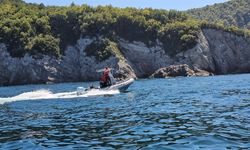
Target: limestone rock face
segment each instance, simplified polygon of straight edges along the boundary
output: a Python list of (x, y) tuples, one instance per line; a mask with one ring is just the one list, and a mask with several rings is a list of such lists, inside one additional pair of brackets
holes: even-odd
[(57, 69), (52, 65), (50, 64), (54, 64), (58, 63), (55, 59), (45, 56), (41, 59), (36, 60), (30, 56), (26, 55), (22, 58), (12, 58), (9, 53), (8, 53), (4, 44), (0, 44), (0, 85), (11, 85), (24, 84), (41, 83), (45, 83), (50, 81), (54, 79), (50, 77), (53, 77), (56, 73), (57, 75)]
[(113, 73), (120, 78), (136, 77), (130, 65), (124, 60), (120, 60), (116, 57), (112, 56), (105, 60), (101, 62), (97, 61), (94, 57), (87, 57), (84, 51), (87, 45), (91, 43), (94, 40), (90, 38), (83, 38), (78, 40), (77, 44), (74, 46), (69, 46), (65, 51), (65, 55), (60, 58), (60, 59), (44, 55), (37, 59), (32, 56), (27, 54), (21, 58), (12, 58), (8, 52), (4, 44), (0, 44), (0, 85), (11, 85), (28, 84), (32, 84), (56, 82), (77, 82), (99, 80), (101, 73), (97, 73), (96, 71), (103, 68), (107, 66), (114, 68), (115, 72)]
[(171, 57), (166, 54), (160, 42), (157, 42), (157, 45), (153, 47), (147, 47), (145, 43), (139, 42), (132, 42), (132, 43), (122, 39), (119, 40), (120, 44), (123, 50), (124, 57), (126, 58), (129, 64), (133, 69), (137, 77), (141, 78), (145, 78), (148, 77), (158, 69), (174, 63), (174, 61)]
[(235, 73), (250, 72), (250, 38), (245, 38), (241, 36), (237, 36), (231, 33), (229, 33), (218, 30), (217, 30), (208, 29), (203, 31), (205, 36), (207, 37), (207, 40), (210, 46), (210, 50), (211, 54), (214, 64), (215, 68), (214, 72), (220, 74)]
[(122, 79), (131, 77), (146, 78), (152, 75), (152, 77), (185, 76), (206, 76), (212, 73), (216, 74), (243, 73), (250, 72), (250, 39), (242, 36), (238, 36), (232, 33), (214, 29), (204, 29), (199, 33), (196, 46), (191, 49), (186, 50), (173, 56), (169, 56), (165, 51), (162, 43), (158, 39), (154, 46), (147, 46), (144, 42), (135, 41), (131, 42), (121, 38), (117, 37), (117, 44), (118, 44), (124, 59), (121, 58), (114, 55), (100, 62), (93, 56), (87, 56), (85, 52), (86, 47), (100, 37), (84, 37), (79, 39), (75, 45), (69, 45), (66, 49), (64, 54), (61, 58), (57, 58), (50, 56), (42, 55), (38, 57), (35, 57), (28, 54), (21, 58), (12, 58), (9, 53), (4, 43), (0, 43), (0, 85), (35, 84), (39, 83), (60, 82), (77, 82), (99, 80), (101, 73), (97, 73), (96, 71), (107, 66), (114, 68), (113, 74), (118, 78)]
[(192, 67), (196, 67), (200, 69), (206, 70), (213, 73), (218, 74), (239, 73), (250, 72), (250, 38), (247, 38), (240, 36), (227, 32), (219, 30), (211, 29), (203, 29), (199, 36), (198, 43), (195, 47), (184, 52), (180, 53), (176, 56), (177, 63), (181, 64), (185, 63)]

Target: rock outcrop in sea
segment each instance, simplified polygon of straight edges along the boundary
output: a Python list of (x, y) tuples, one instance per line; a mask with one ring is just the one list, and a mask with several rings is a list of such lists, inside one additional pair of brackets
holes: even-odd
[(153, 74), (149, 77), (152, 78), (162, 78), (175, 77), (184, 76), (182, 77), (199, 76), (209, 76), (214, 74), (208, 72), (204, 70), (202, 70), (195, 68), (194, 70), (190, 69), (190, 67), (186, 64), (182, 64), (180, 65), (173, 65), (163, 68), (162, 68), (158, 70)]
[[(85, 52), (86, 47), (94, 41), (94, 37), (83, 37), (77, 41), (77, 44), (68, 46), (64, 54), (61, 58), (56, 58), (52, 56), (43, 55), (38, 58), (27, 54), (21, 58), (12, 58), (8, 52), (4, 43), (0, 43), (0, 85), (34, 84), (40, 83), (59, 82), (77, 82), (98, 80), (101, 75), (95, 71), (106, 66), (114, 68), (116, 77), (121, 78), (126, 78), (130, 77), (139, 78), (147, 78), (154, 74), (154, 76), (168, 68), (176, 68), (170, 65), (177, 65), (180, 69), (180, 75), (182, 75), (182, 70), (184, 67), (184, 73), (192, 75), (207, 74), (212, 73), (217, 74), (240, 73), (250, 72), (250, 39), (242, 36), (238, 36), (232, 33), (214, 29), (203, 29), (200, 33), (196, 46), (191, 49), (186, 50), (173, 56), (168, 55), (164, 50), (162, 43), (158, 41), (156, 45), (149, 47), (145, 43), (138, 41), (131, 42), (121, 38), (118, 38), (118, 43), (122, 53), (123, 59), (113, 55), (103, 61), (99, 61), (93, 56), (87, 56)], [(205, 72), (201, 73), (203, 69)]]

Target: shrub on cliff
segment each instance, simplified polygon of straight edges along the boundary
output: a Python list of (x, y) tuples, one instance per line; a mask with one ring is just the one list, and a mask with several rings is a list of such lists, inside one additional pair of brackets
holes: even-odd
[(60, 56), (59, 39), (57, 39), (50, 35), (44, 35), (40, 34), (32, 39), (26, 48), (30, 54), (31, 53), (32, 55), (41, 54), (45, 54), (52, 55), (58, 57)]
[(159, 34), (160, 34), (160, 38), (163, 43), (165, 50), (168, 54), (172, 55), (172, 56), (182, 51), (186, 50), (195, 46), (198, 36), (199, 31), (200, 33), (200, 28), (198, 22), (194, 21), (187, 21), (185, 22), (176, 22), (172, 24), (167, 25), (163, 28), (162, 29)]
[(120, 59), (123, 59), (123, 57), (116, 43), (106, 38), (105, 38), (103, 39), (102, 39), (95, 41), (89, 45), (87, 46), (85, 51), (87, 56), (93, 56), (95, 57), (97, 61), (102, 61), (107, 59), (111, 56), (116, 56)]
[(200, 24), (201, 28), (216, 29), (225, 31), (231, 33), (235, 34), (239, 36), (250, 37), (250, 30), (246, 29), (241, 29), (234, 26), (225, 26), (222, 24), (209, 23), (206, 21), (202, 21), (198, 24)]
[(231, 0), (229, 1), (224, 3), (208, 6), (201, 8), (188, 10), (187, 13), (191, 14), (192, 16), (198, 19), (204, 20), (208, 20), (211, 23), (220, 23), (224, 25), (222, 26), (237, 26), (241, 28), (250, 29), (250, 5), (250, 1), (248, 0)]

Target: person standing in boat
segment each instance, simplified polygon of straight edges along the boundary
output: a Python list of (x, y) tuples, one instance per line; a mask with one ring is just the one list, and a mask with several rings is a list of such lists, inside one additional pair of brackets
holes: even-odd
[(111, 69), (107, 67), (105, 67), (103, 73), (103, 75), (105, 79), (107, 86), (113, 85), (111, 83), (111, 82), (109, 74), (111, 73)]
[(100, 84), (101, 88), (103, 88), (109, 86), (114, 85), (116, 82), (111, 72), (112, 69), (108, 67), (103, 68), (105, 69), (99, 70), (99, 72), (102, 71), (103, 73), (103, 74), (100, 80)]

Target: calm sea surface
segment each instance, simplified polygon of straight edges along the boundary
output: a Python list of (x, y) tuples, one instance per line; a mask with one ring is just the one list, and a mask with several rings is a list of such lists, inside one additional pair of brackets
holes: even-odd
[(244, 75), (235, 75), (208, 77), (175, 78), (169, 79), (145, 80), (138, 80), (130, 87), (126, 93), (119, 93), (115, 91), (104, 93), (92, 93), (92, 96), (77, 97), (74, 93), (75, 89), (79, 86), (83, 86), (87, 87), (90, 83), (73, 83), (49, 85), (35, 85), (8, 87), (0, 87), (0, 149), (21, 149), (25, 150), (56, 149), (165, 149), (241, 149), (250, 149), (250, 74)]

